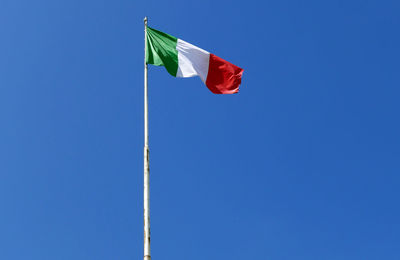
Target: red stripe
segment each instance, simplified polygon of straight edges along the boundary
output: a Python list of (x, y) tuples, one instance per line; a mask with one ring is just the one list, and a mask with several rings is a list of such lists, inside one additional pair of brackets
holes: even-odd
[(207, 76), (206, 83), (207, 87), (215, 94), (231, 94), (239, 92), (239, 86), (241, 82), (242, 72), (243, 74), (243, 69), (240, 68), (231, 63), (228, 62), (218, 57), (213, 54), (210, 54), (208, 74)]

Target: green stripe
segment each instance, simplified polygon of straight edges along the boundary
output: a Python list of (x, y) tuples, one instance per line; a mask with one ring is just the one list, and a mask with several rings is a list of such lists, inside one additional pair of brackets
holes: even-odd
[(147, 35), (146, 58), (146, 64), (152, 64), (158, 66), (165, 66), (167, 70), (172, 76), (176, 77), (177, 72), (178, 68), (178, 52), (176, 49), (177, 42), (177, 38), (149, 27), (147, 27)]

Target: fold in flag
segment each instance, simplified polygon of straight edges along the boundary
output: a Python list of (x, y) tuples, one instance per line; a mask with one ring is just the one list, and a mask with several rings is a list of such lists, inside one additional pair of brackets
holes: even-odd
[(168, 72), (175, 77), (188, 77), (199, 76), (209, 89), (216, 94), (232, 94), (238, 92), (242, 77), (243, 69), (236, 66), (204, 50), (182, 40), (154, 29), (147, 27), (146, 63), (158, 66), (165, 66)]

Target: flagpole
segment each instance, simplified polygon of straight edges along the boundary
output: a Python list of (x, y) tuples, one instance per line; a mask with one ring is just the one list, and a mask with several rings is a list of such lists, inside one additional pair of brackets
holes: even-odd
[(149, 179), (149, 153), (148, 138), (149, 140), (148, 133), (148, 92), (147, 79), (148, 67), (146, 61), (147, 36), (147, 16), (144, 19), (144, 27), (145, 37), (144, 41), (145, 45), (144, 70), (144, 260), (151, 260), (150, 247), (150, 203), (149, 184), (150, 186)]

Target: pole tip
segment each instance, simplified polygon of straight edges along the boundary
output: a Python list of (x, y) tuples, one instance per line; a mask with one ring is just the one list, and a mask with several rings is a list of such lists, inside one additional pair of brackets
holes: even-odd
[(144, 18), (144, 23), (147, 24), (147, 21), (148, 19), (146, 15)]

